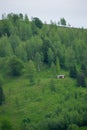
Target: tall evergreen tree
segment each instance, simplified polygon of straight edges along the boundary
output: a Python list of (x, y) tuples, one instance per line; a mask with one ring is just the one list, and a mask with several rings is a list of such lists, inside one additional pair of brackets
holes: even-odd
[(85, 76), (87, 76), (87, 69), (85, 64), (82, 64), (81, 67), (81, 72), (84, 73)]
[(77, 77), (77, 85), (79, 86), (86, 87), (86, 81), (85, 77), (83, 73), (79, 73)]
[(66, 25), (66, 22), (65, 18), (61, 18), (60, 20), (61, 21), (57, 23), (60, 23), (62, 25)]
[(77, 76), (77, 70), (75, 65), (70, 67), (70, 71), (69, 74), (71, 78), (76, 78)]
[(3, 82), (1, 76), (0, 78), (0, 106), (4, 103), (5, 99), (5, 98), (2, 86)]

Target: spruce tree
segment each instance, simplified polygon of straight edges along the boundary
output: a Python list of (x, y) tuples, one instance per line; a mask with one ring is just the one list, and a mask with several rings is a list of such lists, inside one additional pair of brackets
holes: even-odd
[(73, 66), (71, 66), (70, 69), (69, 76), (72, 78), (76, 78), (77, 76), (77, 70), (75, 65)]
[(77, 85), (79, 86), (86, 87), (86, 82), (85, 77), (83, 73), (79, 73), (77, 77)]
[(84, 73), (85, 76), (87, 76), (87, 69), (85, 64), (82, 64), (81, 67), (81, 72)]
[(0, 78), (0, 106), (4, 103), (5, 99), (5, 98), (2, 86), (2, 78)]

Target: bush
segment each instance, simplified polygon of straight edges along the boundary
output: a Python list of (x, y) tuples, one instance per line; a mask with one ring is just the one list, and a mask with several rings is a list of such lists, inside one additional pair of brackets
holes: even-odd
[(81, 67), (81, 72), (84, 73), (85, 76), (87, 76), (87, 69), (85, 64), (82, 64)]
[(77, 130), (78, 128), (79, 127), (75, 124), (71, 124), (70, 126), (69, 124), (68, 130)]
[(39, 127), (42, 129), (40, 130), (66, 130), (67, 129), (67, 125), (63, 117), (63, 119), (61, 118), (62, 119), (53, 118), (55, 119), (48, 118), (50, 119), (45, 120), (41, 123)]
[(23, 62), (15, 56), (14, 56), (9, 59), (7, 67), (8, 71), (7, 73), (11, 76), (20, 76), (22, 72), (22, 70), (24, 66), (23, 67)]
[(26, 119), (23, 119), (20, 127), (21, 130), (28, 130), (30, 121), (32, 121), (28, 118), (24, 118)]
[(12, 126), (10, 122), (6, 120), (3, 120), (1, 126), (1, 130), (12, 130)]

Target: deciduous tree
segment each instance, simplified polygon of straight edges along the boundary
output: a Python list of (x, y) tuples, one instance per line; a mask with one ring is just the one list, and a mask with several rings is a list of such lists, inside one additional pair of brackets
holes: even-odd
[(13, 57), (9, 58), (7, 66), (7, 73), (11, 76), (20, 76), (22, 72), (23, 67), (24, 67), (23, 63), (20, 59), (15, 56), (11, 56)]

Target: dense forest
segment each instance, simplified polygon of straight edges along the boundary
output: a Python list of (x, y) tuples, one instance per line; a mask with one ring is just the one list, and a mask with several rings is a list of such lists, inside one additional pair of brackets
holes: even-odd
[[(2, 19), (0, 21), (0, 117), (0, 130), (11, 130), (15, 129), (22, 130), (80, 130), (81, 127), (84, 130), (87, 125), (87, 106), (86, 102), (87, 98), (87, 29), (81, 28), (77, 28), (71, 27), (66, 25), (66, 21), (63, 17), (58, 24), (52, 22), (52, 20), (50, 24), (44, 23), (38, 18), (33, 16), (30, 21), (27, 15), (23, 16), (23, 14), (15, 14), (11, 13), (6, 16), (2, 15)], [(65, 75), (65, 79), (57, 79), (56, 76), (61, 74)]]

